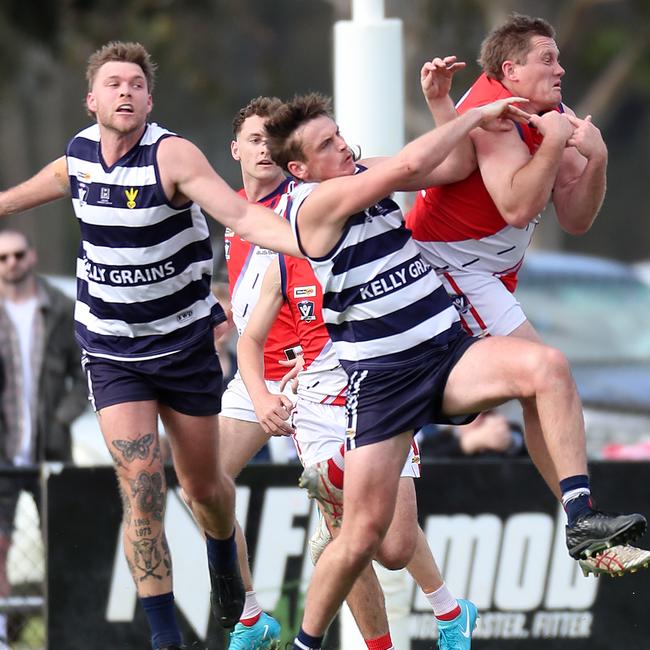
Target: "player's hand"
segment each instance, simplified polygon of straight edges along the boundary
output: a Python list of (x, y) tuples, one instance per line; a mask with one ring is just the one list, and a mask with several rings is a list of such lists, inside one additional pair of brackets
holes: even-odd
[(587, 115), (583, 120), (572, 115), (566, 114), (568, 120), (574, 128), (573, 132), (567, 141), (567, 146), (571, 146), (576, 148), (578, 152), (588, 159), (600, 156), (607, 157), (607, 149), (599, 129), (593, 124), (591, 115)]
[(553, 138), (564, 144), (566, 146), (574, 131), (574, 127), (566, 113), (562, 113), (552, 110), (540, 115), (532, 115), (530, 121), (531, 126), (533, 126), (543, 135), (545, 140)]
[(514, 126), (513, 122), (527, 123), (530, 121), (531, 115), (514, 104), (526, 104), (528, 100), (521, 97), (507, 97), (481, 106), (477, 108), (481, 113), (481, 121), (479, 125), (484, 129), (490, 131), (504, 131), (511, 130)]
[(302, 354), (298, 354), (294, 359), (288, 360), (283, 359), (279, 360), (279, 364), (291, 369), (284, 375), (280, 381), (279, 387), (280, 391), (284, 391), (285, 386), (291, 381), (291, 389), (294, 394), (297, 394), (298, 384), (298, 375), (304, 367), (304, 357)]
[(448, 95), (451, 87), (452, 79), (455, 73), (464, 68), (466, 64), (463, 62), (458, 62), (456, 56), (449, 56), (442, 58), (437, 57), (425, 63), (422, 67), (420, 73), (420, 81), (423, 94), (428, 103), (444, 98)]
[(292, 403), (285, 395), (268, 393), (255, 399), (255, 410), (259, 423), (262, 427), (265, 433), (272, 436), (288, 436), (293, 434), (294, 430), (288, 421), (293, 407)]

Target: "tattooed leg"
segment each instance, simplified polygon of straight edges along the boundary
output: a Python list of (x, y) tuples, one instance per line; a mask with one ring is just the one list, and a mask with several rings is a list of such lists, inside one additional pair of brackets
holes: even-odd
[(147, 433), (131, 439), (119, 438), (112, 441), (112, 450), (123, 506), (123, 540), (126, 557), (139, 594), (143, 596), (171, 591), (171, 559), (163, 528), (166, 487), (157, 434)]

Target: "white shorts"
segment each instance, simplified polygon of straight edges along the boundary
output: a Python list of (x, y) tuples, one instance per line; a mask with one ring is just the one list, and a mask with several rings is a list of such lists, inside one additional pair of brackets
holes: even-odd
[(526, 321), (526, 317), (517, 299), (504, 285), (499, 278), (485, 273), (475, 273), (466, 271), (450, 270), (438, 274), (440, 279), (458, 312), (464, 329), (473, 336), (498, 335), (505, 336), (510, 334), (518, 327)]
[[(292, 416), (292, 423), (296, 431), (294, 439), (298, 455), (303, 466), (309, 466), (330, 458), (336, 454), (345, 440), (346, 416), (344, 406), (336, 406), (311, 402), (302, 398), (298, 398)], [(420, 474), (420, 458), (419, 449), (414, 439), (411, 451), (400, 476), (418, 478)]]
[[(228, 384), (222, 396), (220, 416), (250, 422), (258, 422), (252, 402), (245, 385), (238, 371)], [(265, 382), (269, 391), (277, 395), (281, 392), (279, 388), (280, 380), (266, 380)], [(291, 401), (295, 403), (297, 397), (291, 390), (290, 381), (283, 392)]]

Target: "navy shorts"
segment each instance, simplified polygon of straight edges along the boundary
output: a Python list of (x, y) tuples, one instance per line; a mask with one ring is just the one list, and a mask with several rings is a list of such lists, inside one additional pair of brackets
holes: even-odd
[(220, 410), (223, 378), (220, 364), (211, 333), (189, 348), (163, 357), (140, 361), (119, 361), (92, 356), (84, 352), (82, 362), (88, 378), (89, 397), (96, 411), (120, 403), (155, 400), (183, 414), (195, 416), (217, 415)]
[(356, 371), (349, 375), (348, 394), (346, 404), (346, 446), (348, 450), (390, 438), (409, 430), (414, 430), (431, 423), (444, 424), (462, 424), (472, 421), (478, 414), (466, 415), (449, 418), (441, 414), (444, 390), (451, 370), (470, 345), (477, 341), (459, 329), (458, 335), (446, 345), (419, 357), (408, 365), (401, 363), (374, 368), (370, 366)]

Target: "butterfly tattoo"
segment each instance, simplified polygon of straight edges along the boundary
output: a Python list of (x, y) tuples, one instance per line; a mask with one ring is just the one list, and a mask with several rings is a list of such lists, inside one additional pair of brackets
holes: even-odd
[(138, 459), (144, 460), (148, 457), (151, 446), (154, 440), (154, 434), (149, 433), (133, 441), (127, 440), (116, 440), (112, 443), (123, 455), (126, 461), (130, 462), (137, 458)]

